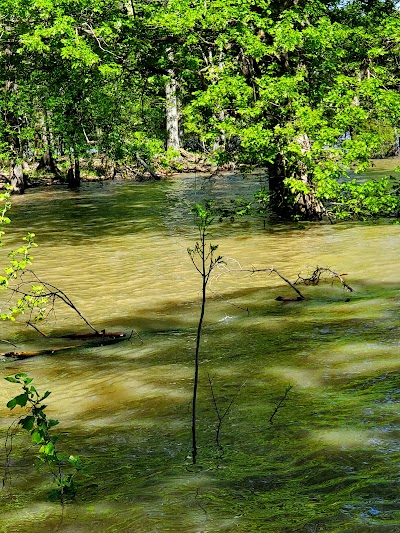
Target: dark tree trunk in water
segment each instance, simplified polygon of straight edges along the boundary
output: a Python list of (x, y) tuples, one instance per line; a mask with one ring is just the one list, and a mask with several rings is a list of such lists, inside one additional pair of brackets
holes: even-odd
[(80, 185), (81, 180), (80, 175), (80, 169), (79, 160), (75, 159), (74, 163), (71, 163), (71, 167), (68, 169), (67, 176), (67, 182), (69, 187), (74, 188), (79, 187)]
[[(324, 208), (320, 200), (316, 197), (312, 187), (309, 182), (308, 175), (305, 168), (302, 168), (302, 163), (299, 163), (297, 170), (292, 169), (292, 173), (287, 169), (284, 162), (279, 155), (273, 164), (268, 166), (269, 182), (269, 187), (272, 211), (280, 218), (288, 220), (295, 218), (303, 220), (321, 220), (324, 213)], [(286, 177), (293, 177), (304, 183), (310, 189), (310, 193), (294, 193), (285, 185), (284, 181)]]
[(47, 149), (40, 159), (39, 164), (37, 169), (40, 170), (45, 170), (53, 174), (57, 177), (60, 177), (61, 174), (56, 164), (51, 151), (50, 149)]
[[(302, 220), (321, 220), (325, 210), (323, 205), (320, 200), (316, 197), (315, 190), (310, 180), (309, 170), (304, 162), (300, 158), (295, 164), (289, 163), (281, 153), (278, 153), (274, 162), (267, 167), (269, 178), (269, 188), (271, 199), (271, 207), (274, 213), (284, 219), (289, 219), (298, 218)], [(306, 186), (309, 192), (293, 192), (285, 185), (284, 180), (287, 178), (294, 178)], [(305, 153), (311, 149), (309, 137), (305, 133), (295, 140), (300, 144), (302, 152)]]
[(25, 184), (23, 172), (23, 167), (21, 163), (16, 164), (12, 162), (10, 170), (10, 176), (9, 180), (12, 187), (13, 193), (23, 194), (25, 190)]

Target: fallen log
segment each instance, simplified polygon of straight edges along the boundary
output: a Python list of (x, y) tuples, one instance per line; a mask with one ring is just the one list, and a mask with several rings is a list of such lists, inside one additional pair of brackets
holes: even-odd
[(69, 334), (61, 336), (60, 338), (76, 339), (80, 339), (84, 340), (89, 339), (98, 339), (96, 340), (104, 339), (102, 340), (111, 339), (115, 339), (123, 337), (131, 336), (132, 332), (128, 334), (123, 332), (107, 332), (106, 330), (102, 330), (99, 332), (92, 332), (76, 334)]
[(87, 334), (75, 334), (63, 336), (60, 338), (81, 339), (88, 339), (88, 342), (72, 345), (54, 348), (50, 348), (34, 351), (25, 351), (19, 352), (15, 351), (3, 353), (0, 354), (0, 357), (12, 358), (20, 360), (27, 359), (35, 356), (46, 355), (52, 355), (59, 352), (85, 347), (83, 348), (97, 347), (114, 344), (130, 339), (132, 335), (132, 332), (128, 333), (116, 332), (107, 332), (109, 333)]

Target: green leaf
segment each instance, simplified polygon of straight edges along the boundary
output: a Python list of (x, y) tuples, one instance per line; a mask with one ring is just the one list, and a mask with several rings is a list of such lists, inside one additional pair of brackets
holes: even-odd
[(44, 454), (45, 455), (50, 456), (54, 456), (55, 450), (53, 442), (50, 441), (44, 445), (39, 449), (39, 452)]
[(11, 411), (17, 404), (16, 399), (15, 398), (11, 399), (7, 404), (7, 406)]
[(36, 430), (32, 432), (31, 437), (32, 442), (36, 444), (40, 444), (44, 442), (44, 437), (41, 431), (37, 430)]
[(27, 416), (19, 421), (20, 426), (21, 425), (23, 429), (30, 431), (33, 429), (35, 421), (35, 417), (33, 416)]
[(47, 398), (51, 393), (51, 391), (46, 391), (43, 396), (39, 399), (40, 402)]
[(33, 378), (31, 378), (25, 373), (19, 373), (15, 375), (15, 379), (16, 378), (19, 380), (23, 380), (24, 382), (24, 383), (28, 384), (33, 381)]
[(27, 393), (22, 394), (15, 397), (6, 404), (9, 409), (13, 409), (16, 405), (23, 407), (27, 404), (29, 398)]
[(7, 376), (9, 377), (5, 377), (4, 379), (10, 382), (15, 383), (20, 383), (19, 380), (12, 376)]

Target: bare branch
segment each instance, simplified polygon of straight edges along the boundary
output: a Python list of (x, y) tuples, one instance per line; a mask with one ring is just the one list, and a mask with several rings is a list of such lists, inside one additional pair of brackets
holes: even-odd
[(274, 273), (277, 275), (284, 281), (297, 293), (300, 300), (305, 300), (305, 298), (299, 290), (295, 287), (293, 283), (284, 276), (277, 270), (273, 267), (262, 269), (255, 269), (254, 267), (251, 269), (242, 269), (239, 271), (246, 272), (257, 273), (261, 272), (265, 272)]
[[(218, 277), (222, 275), (225, 271), (230, 273), (237, 271), (244, 272), (248, 272), (252, 274), (261, 272), (274, 273), (278, 276), (294, 290), (298, 295), (297, 299), (298, 301), (307, 299), (305, 297), (296, 286), (301, 283), (305, 285), (318, 285), (320, 281), (325, 281), (329, 280), (333, 281), (338, 278), (344, 289), (350, 292), (354, 292), (354, 289), (345, 281), (344, 277), (347, 274), (339, 274), (329, 267), (316, 267), (309, 277), (302, 276), (300, 272), (296, 280), (292, 282), (279, 272), (275, 267), (271, 267), (262, 269), (257, 269), (253, 267), (252, 269), (245, 269), (241, 267), (238, 262), (239, 269), (229, 269), (226, 264), (223, 272)], [(290, 300), (279, 296), (276, 300), (286, 301)]]
[(218, 421), (215, 440), (218, 447), (222, 450), (224, 450), (220, 442), (220, 435), (223, 421), (230, 411), (233, 404), (240, 392), (242, 387), (245, 385), (245, 382), (241, 383), (236, 392), (230, 401), (226, 408), (222, 414), (217, 401), (214, 390), (213, 383), (213, 377), (212, 379), (209, 373), (207, 375), (211, 394), (213, 403), (217, 417)]
[(45, 337), (48, 337), (48, 335), (47, 335), (41, 331), (39, 329), (36, 325), (29, 321), (28, 323), (27, 321), (27, 325), (32, 327), (34, 329), (41, 335)]
[[(354, 289), (349, 285), (347, 283), (344, 278), (345, 274), (339, 274), (330, 268), (328, 267), (320, 267), (318, 265), (309, 277), (304, 277), (299, 274), (297, 280), (293, 283), (302, 283), (306, 285), (318, 285), (321, 280), (325, 281), (329, 279), (338, 279), (341, 283), (344, 289), (350, 292), (354, 292)], [(327, 277), (323, 277), (326, 272), (330, 275)]]
[(283, 406), (284, 403), (287, 398), (290, 391), (293, 388), (292, 385), (288, 385), (285, 390), (284, 394), (277, 404), (276, 405), (269, 419), (269, 421), (271, 425), (273, 424), (273, 420), (275, 416), (278, 412)]
[(0, 339), (0, 343), (10, 344), (11, 345), (17, 348), (17, 345), (9, 341), (2, 339)]

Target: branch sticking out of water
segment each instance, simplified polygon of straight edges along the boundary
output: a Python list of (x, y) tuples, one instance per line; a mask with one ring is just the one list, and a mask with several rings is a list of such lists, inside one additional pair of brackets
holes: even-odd
[(354, 292), (354, 289), (349, 285), (347, 283), (344, 278), (347, 274), (339, 274), (330, 268), (328, 267), (321, 267), (317, 266), (313, 272), (307, 277), (302, 276), (299, 272), (298, 277), (294, 284), (314, 285), (318, 285), (322, 281), (331, 281), (332, 283), (335, 279), (339, 280), (342, 285), (344, 289), (350, 292)]
[(233, 404), (240, 392), (242, 387), (244, 386), (245, 382), (241, 384), (224, 411), (221, 410), (218, 404), (213, 385), (213, 377), (212, 379), (209, 373), (207, 375), (210, 388), (211, 395), (218, 421), (217, 426), (215, 440), (217, 445), (221, 452), (223, 452), (223, 448), (220, 442), (220, 436), (223, 422), (225, 418), (229, 413), (231, 409)]
[(321, 282), (331, 281), (332, 285), (335, 280), (339, 280), (344, 289), (350, 292), (354, 292), (354, 289), (345, 281), (344, 277), (347, 274), (339, 274), (329, 267), (321, 267), (317, 266), (309, 276), (307, 277), (299, 273), (296, 280), (292, 282), (278, 271), (275, 267), (264, 268), (262, 269), (257, 269), (254, 267), (250, 269), (245, 269), (241, 268), (237, 269), (231, 269), (225, 268), (225, 271), (233, 272), (236, 271), (254, 273), (266, 272), (270, 274), (274, 273), (279, 277), (295, 291), (297, 295), (296, 299), (291, 299), (282, 297), (278, 297), (277, 300), (282, 301), (299, 301), (307, 299), (296, 286), (300, 284), (309, 285), (317, 285)]
[(298, 288), (288, 279), (279, 272), (276, 268), (272, 267), (261, 269), (257, 269), (253, 267), (252, 269), (240, 269), (241, 272), (249, 272), (253, 274), (256, 273), (263, 272), (274, 273), (277, 275), (286, 283), (296, 292), (298, 296), (297, 300), (305, 300), (305, 298)]
[(44, 333), (33, 323), (28, 321), (27, 324), (27, 325), (32, 327), (34, 329), (41, 335), (45, 337), (48, 337), (48, 335)]
[(269, 421), (271, 425), (273, 424), (273, 420), (276, 415), (280, 409), (284, 406), (284, 403), (287, 398), (290, 391), (293, 388), (292, 385), (288, 385), (285, 390), (284, 394), (280, 400), (279, 400), (274, 409), (269, 419)]

